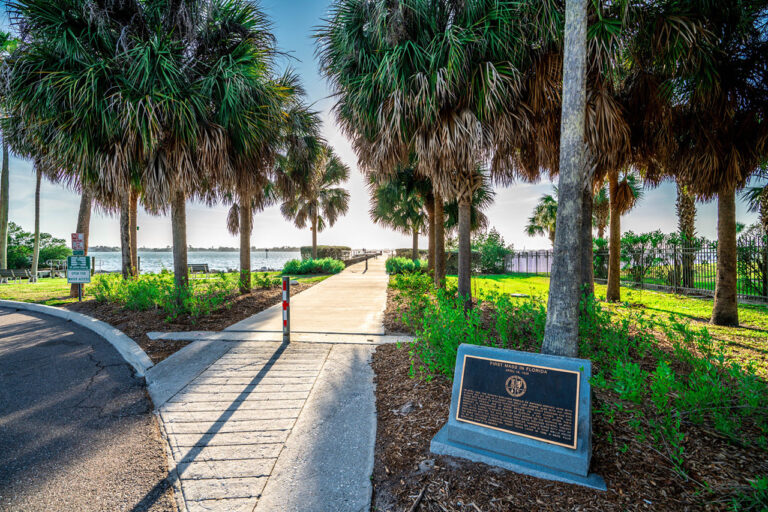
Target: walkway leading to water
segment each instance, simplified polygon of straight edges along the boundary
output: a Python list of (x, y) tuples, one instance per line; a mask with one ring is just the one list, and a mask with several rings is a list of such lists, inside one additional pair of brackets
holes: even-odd
[(148, 377), (155, 402), (164, 401), (158, 411), (170, 447), (177, 498), (183, 511), (360, 511), (369, 509), (376, 425), (373, 378), (370, 360), (375, 343), (384, 339), (382, 322), (388, 280), (384, 270), (384, 257), (365, 264), (354, 265), (291, 299), (291, 330), (302, 333), (300, 342), (281, 343), (281, 307), (273, 307), (238, 323), (218, 335), (201, 334), (199, 340), (157, 366)]

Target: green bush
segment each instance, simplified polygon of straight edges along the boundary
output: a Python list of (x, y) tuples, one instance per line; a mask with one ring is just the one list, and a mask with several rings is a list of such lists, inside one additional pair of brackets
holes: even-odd
[(272, 276), (265, 272), (263, 273), (252, 273), (252, 283), (254, 287), (264, 289), (268, 289), (276, 287), (281, 286), (282, 282), (281, 277), (277, 276)]
[[(647, 442), (668, 458), (675, 470), (684, 473), (686, 428), (701, 424), (738, 444), (765, 450), (768, 446), (768, 418), (764, 405), (768, 400), (768, 385), (756, 375), (754, 366), (727, 361), (723, 345), (709, 334), (706, 328), (693, 328), (690, 323), (676, 320), (662, 320), (624, 306), (626, 310), (613, 314), (591, 298), (583, 302), (579, 322), (580, 356), (593, 362), (592, 387), (617, 398), (599, 403), (594, 412), (610, 419), (620, 414), (636, 431), (639, 442)], [(458, 344), (467, 343), (539, 352), (546, 318), (545, 306), (541, 298), (517, 298), (497, 292), (483, 294), (475, 307), (465, 314), (464, 305), (452, 289), (435, 291), (428, 276), (416, 274), (394, 275), (390, 287), (397, 290), (404, 322), (415, 335), (415, 341), (410, 345), (411, 373), (428, 379), (439, 374), (449, 379), (453, 377)], [(763, 500), (765, 489), (758, 487), (756, 492), (745, 500)], [(657, 333), (672, 348), (668, 351), (660, 346)]]
[[(413, 248), (399, 248), (394, 250), (395, 256), (398, 257), (411, 258), (413, 254)], [(423, 259), (428, 256), (428, 250), (424, 249), (419, 249), (419, 257)]]
[(196, 318), (206, 315), (224, 305), (232, 297), (238, 294), (239, 286), (239, 275), (222, 273), (211, 279), (193, 281), (188, 288), (179, 291), (175, 288), (172, 274), (167, 271), (156, 274), (143, 274), (133, 279), (125, 280), (118, 274), (102, 274), (94, 276), (90, 289), (96, 300), (119, 304), (129, 310), (142, 311), (153, 309), (162, 309), (170, 320), (186, 314)]
[(282, 273), (287, 275), (324, 274), (336, 274), (344, 270), (345, 264), (341, 261), (333, 258), (311, 259), (301, 260), (291, 260), (286, 263), (283, 269)]
[(504, 273), (505, 269), (505, 259), (507, 255), (512, 253), (512, 247), (507, 245), (501, 235), (493, 227), (490, 231), (475, 235), (472, 240), (472, 250), (478, 252), (480, 255), (479, 265), (481, 273), (498, 274)]
[(385, 262), (386, 272), (391, 275), (398, 274), (418, 272), (425, 272), (429, 264), (424, 260), (413, 260), (408, 258), (398, 257), (391, 257)]
[[(340, 260), (344, 258), (345, 253), (351, 250), (351, 248), (346, 246), (337, 246), (317, 245), (317, 259), (331, 258)], [(299, 249), (303, 260), (312, 259), (312, 246), (304, 246)]]

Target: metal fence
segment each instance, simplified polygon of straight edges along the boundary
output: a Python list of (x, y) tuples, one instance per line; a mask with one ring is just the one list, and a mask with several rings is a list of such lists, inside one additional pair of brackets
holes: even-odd
[(540, 250), (538, 251), (529, 251), (515, 252), (506, 256), (505, 261), (505, 268), (506, 272), (511, 273), (541, 274), (548, 274), (551, 272), (552, 258), (552, 250)]
[[(620, 273), (622, 285), (699, 296), (714, 296), (717, 264), (717, 242), (707, 242), (695, 247), (686, 247), (670, 244), (636, 247), (621, 247)], [(737, 245), (737, 294), (740, 299), (763, 302), (768, 302), (768, 246), (763, 239), (746, 240), (740, 239)], [(541, 274), (548, 275), (551, 271), (552, 255), (550, 251), (524, 251), (508, 255), (505, 261), (505, 268), (508, 273)], [(607, 248), (594, 251), (594, 281), (605, 284), (608, 276), (609, 252)]]

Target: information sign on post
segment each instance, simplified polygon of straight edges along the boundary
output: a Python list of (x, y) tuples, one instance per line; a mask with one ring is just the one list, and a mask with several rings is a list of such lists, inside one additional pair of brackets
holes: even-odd
[(78, 256), (84, 256), (85, 252), (85, 246), (84, 233), (71, 233), (71, 243), (72, 247), (73, 255)]
[(91, 256), (69, 256), (67, 259), (67, 279), (69, 284), (76, 284), (91, 283)]

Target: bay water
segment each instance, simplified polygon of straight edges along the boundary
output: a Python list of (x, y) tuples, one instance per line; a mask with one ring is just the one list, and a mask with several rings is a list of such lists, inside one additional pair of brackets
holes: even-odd
[[(188, 263), (208, 264), (210, 271), (227, 271), (239, 269), (239, 252), (235, 251), (228, 252), (222, 251), (189, 251), (188, 256)], [(251, 271), (270, 270), (281, 270), (286, 262), (292, 259), (301, 259), (299, 251), (287, 252), (279, 251), (251, 251)], [(171, 251), (143, 251), (139, 250), (140, 266), (140, 273), (156, 273), (164, 270), (173, 271), (173, 256)], [(121, 252), (89, 252), (89, 256), (95, 257), (95, 271), (112, 272), (121, 271)]]

